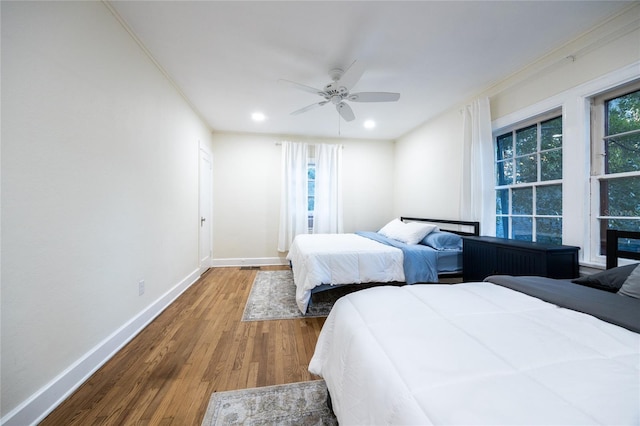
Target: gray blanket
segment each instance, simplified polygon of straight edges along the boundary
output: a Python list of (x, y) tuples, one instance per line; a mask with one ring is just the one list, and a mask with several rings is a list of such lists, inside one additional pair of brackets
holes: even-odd
[(559, 280), (541, 277), (527, 276), (518, 277), (503, 275), (488, 276), (485, 281), (503, 286), (560, 306), (591, 315), (605, 321), (625, 328), (640, 334), (640, 299), (625, 296), (579, 285), (566, 280)]

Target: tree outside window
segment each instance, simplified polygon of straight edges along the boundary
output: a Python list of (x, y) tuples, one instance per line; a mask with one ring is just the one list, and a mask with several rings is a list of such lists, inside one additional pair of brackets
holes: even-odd
[[(632, 231), (640, 231), (640, 90), (636, 90), (603, 101), (604, 114), (602, 138), (600, 142), (603, 146), (602, 161), (595, 164), (602, 170), (595, 170), (599, 183), (600, 254), (606, 255), (606, 229), (614, 229)], [(640, 251), (640, 241), (623, 241), (624, 249), (629, 250)]]
[(496, 233), (498, 237), (555, 244), (562, 244), (562, 117), (558, 116), (510, 130), (496, 137)]

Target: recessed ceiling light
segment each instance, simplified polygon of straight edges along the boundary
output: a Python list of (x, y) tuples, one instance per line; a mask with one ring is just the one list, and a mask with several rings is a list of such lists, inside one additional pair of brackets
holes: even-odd
[(259, 112), (256, 112), (252, 113), (251, 117), (254, 121), (259, 122), (263, 121), (267, 118), (266, 117), (263, 113)]
[(366, 120), (364, 123), (364, 127), (368, 129), (371, 129), (375, 127), (376, 125), (375, 121), (371, 120)]

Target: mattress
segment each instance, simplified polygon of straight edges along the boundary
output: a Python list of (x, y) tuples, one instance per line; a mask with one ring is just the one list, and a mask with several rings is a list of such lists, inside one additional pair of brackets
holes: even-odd
[(438, 273), (447, 273), (456, 272), (458, 273), (462, 271), (463, 262), (462, 251), (441, 250), (443, 251), (436, 251), (437, 255), (437, 269)]
[(286, 258), (291, 262), (296, 288), (296, 302), (301, 312), (305, 314), (311, 295), (311, 290), (322, 284), (338, 285), (347, 284), (358, 284), (374, 282), (401, 282), (405, 281), (402, 250), (355, 234), (315, 234), (296, 236)]
[(340, 424), (432, 424), (463, 425), (490, 424), (581, 424), (640, 424), (640, 336), (636, 332), (493, 283), (484, 282), (449, 285), (428, 284), (399, 287), (388, 286), (359, 291), (338, 300), (325, 322), (308, 370), (324, 378), (331, 396), (334, 410)]

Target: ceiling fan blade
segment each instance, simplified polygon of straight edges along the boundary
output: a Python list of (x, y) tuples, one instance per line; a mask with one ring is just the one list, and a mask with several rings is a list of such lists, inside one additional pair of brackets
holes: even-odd
[(324, 92), (322, 90), (318, 89), (298, 83), (289, 80), (283, 79), (279, 79), (278, 82), (287, 84), (293, 87), (304, 91), (322, 96), (324, 96)]
[(354, 120), (355, 118), (353, 111), (349, 105), (343, 102), (341, 102), (335, 105), (338, 112), (343, 119), (348, 122)]
[(343, 74), (337, 83), (339, 87), (344, 87), (348, 90), (355, 86), (362, 76), (365, 70), (364, 64), (360, 62), (354, 61), (349, 67)]
[(400, 97), (400, 93), (384, 92), (361, 92), (357, 93), (353, 93), (348, 96), (348, 101), (359, 102), (392, 102), (397, 101)]
[(289, 114), (291, 115), (297, 115), (303, 113), (321, 106), (325, 105), (329, 101), (320, 101), (322, 102), (312, 104), (300, 109)]

